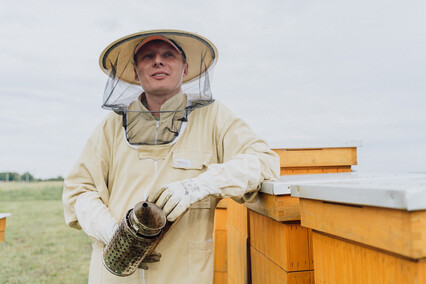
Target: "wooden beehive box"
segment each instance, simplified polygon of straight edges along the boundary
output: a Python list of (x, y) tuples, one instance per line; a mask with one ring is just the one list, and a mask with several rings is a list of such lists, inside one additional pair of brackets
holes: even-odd
[[(243, 205), (232, 203), (228, 208), (228, 283), (313, 283), (312, 233), (310, 229), (303, 228), (300, 224), (300, 206), (298, 198), (290, 196), (290, 189), (278, 181), (273, 182), (264, 182), (257, 202)], [(280, 156), (281, 176), (311, 173), (350, 172), (352, 165), (357, 165), (356, 147), (360, 146), (359, 141), (350, 143), (322, 145), (315, 147), (301, 146), (273, 149)]]
[(311, 230), (301, 226), (300, 221), (300, 216), (299, 199), (295, 197), (290, 196), (291, 189), (285, 180), (293, 178), (293, 176), (281, 176), (278, 181), (263, 183), (258, 202), (251, 204), (245, 204), (249, 208), (250, 236), (250, 246), (251, 268), (252, 283), (313, 283), (313, 273), (314, 269), (311, 242), (312, 234)]
[(250, 210), (250, 250), (252, 283), (311, 283), (313, 269), (313, 265), (310, 245), (310, 231), (300, 225), (300, 222), (291, 222), (281, 223)]
[(228, 284), (239, 284), (250, 283), (250, 256), (248, 248), (249, 226), (249, 221), (248, 209), (243, 205), (231, 200), (228, 204), (227, 210), (228, 212), (228, 250), (227, 254), (228, 260)]
[[(361, 146), (360, 141), (354, 141), (345, 143), (329, 143), (322, 145), (315, 146), (298, 143), (294, 146), (290, 145), (286, 147), (273, 149), (280, 157), (281, 177), (289, 175), (314, 174), (352, 172), (352, 165), (357, 165), (357, 147)], [(245, 205), (252, 210), (279, 221), (289, 221), (300, 220), (300, 214), (299, 199), (290, 195), (290, 190), (286, 183), (282, 183), (278, 182), (263, 182), (261, 192), (267, 194), (262, 194), (256, 203), (249, 204)]]
[(273, 150), (279, 155), (280, 159), (281, 175), (308, 174), (313, 174), (347, 172), (351, 172), (351, 166), (357, 165), (357, 147), (361, 146), (361, 141), (350, 141), (352, 142), (340, 143), (320, 143), (316, 145), (297, 143), (280, 148), (274, 148)]
[(12, 214), (6, 213), (0, 213), (0, 242), (3, 242), (5, 238), (6, 222), (6, 218)]
[(219, 284), (224, 284), (228, 283), (228, 265), (227, 256), (228, 248), (227, 250), (228, 242), (228, 209), (227, 211), (228, 203), (232, 201), (227, 198), (220, 201), (217, 206), (215, 211), (214, 232), (214, 283)]
[(426, 283), (426, 174), (407, 174), (348, 173), (344, 174), (317, 176), (300, 176), (300, 181), (294, 181), (291, 187), (292, 195), (300, 198), (301, 218), (302, 226), (313, 229), (313, 251), (315, 266), (315, 282), (320, 283)]

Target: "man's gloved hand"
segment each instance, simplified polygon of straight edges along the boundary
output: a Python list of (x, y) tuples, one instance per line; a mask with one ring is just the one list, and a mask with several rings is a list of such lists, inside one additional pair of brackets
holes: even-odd
[(210, 195), (219, 196), (221, 192), (216, 183), (212, 175), (208, 172), (204, 172), (195, 178), (174, 182), (164, 186), (157, 191), (150, 194), (147, 199), (148, 202), (152, 202), (161, 208), (162, 208), (167, 217), (167, 220), (171, 222), (175, 221), (178, 217), (188, 209), (190, 205)]
[(91, 191), (80, 194), (77, 199), (74, 207), (76, 216), (80, 225), (84, 232), (92, 238), (105, 244), (109, 243), (118, 227), (118, 223), (117, 222), (110, 212), (108, 208), (101, 200), (98, 194)]
[(148, 270), (149, 268), (148, 263), (152, 263), (159, 262), (162, 255), (154, 250), (149, 256), (145, 257), (141, 263), (139, 264), (138, 268), (145, 270)]

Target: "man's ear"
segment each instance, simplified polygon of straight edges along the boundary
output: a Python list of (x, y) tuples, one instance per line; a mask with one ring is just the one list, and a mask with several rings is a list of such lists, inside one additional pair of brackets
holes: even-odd
[(136, 67), (134, 67), (134, 75), (135, 75), (134, 79), (137, 81), (139, 81), (139, 78), (138, 73)]
[(188, 71), (189, 67), (188, 63), (185, 63), (184, 68), (183, 77), (186, 77), (188, 75)]

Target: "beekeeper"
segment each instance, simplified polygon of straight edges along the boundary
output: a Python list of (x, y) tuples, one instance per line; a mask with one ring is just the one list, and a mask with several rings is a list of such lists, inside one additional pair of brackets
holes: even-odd
[[(279, 158), (251, 129), (220, 102), (214, 100), (210, 89), (212, 72), (218, 57), (217, 49), (208, 39), (194, 33), (172, 30), (154, 30), (128, 35), (110, 44), (100, 55), (100, 66), (109, 77), (105, 90), (103, 107), (112, 110), (93, 132), (80, 157), (65, 180), (63, 195), (64, 212), (66, 223), (73, 228), (81, 229), (94, 240), (90, 266), (89, 283), (96, 283), (213, 283), (213, 226), (215, 207), (221, 198), (230, 197), (239, 202), (255, 200), (261, 181), (275, 179), (279, 176)], [(102, 262), (102, 250), (113, 234), (124, 214), (137, 203), (144, 200), (154, 202), (162, 208), (170, 222), (180, 218), (156, 248), (161, 257), (159, 262), (149, 264), (149, 269), (135, 273), (123, 279), (108, 272)]]

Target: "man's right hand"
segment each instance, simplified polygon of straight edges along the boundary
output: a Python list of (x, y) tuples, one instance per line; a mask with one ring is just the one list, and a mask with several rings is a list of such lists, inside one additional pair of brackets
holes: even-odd
[(161, 256), (162, 255), (154, 250), (149, 256), (145, 257), (141, 263), (139, 264), (138, 268), (145, 270), (148, 270), (149, 268), (148, 264), (151, 263), (155, 263), (160, 261)]
[(111, 240), (118, 227), (118, 223), (117, 222), (110, 212), (108, 208), (101, 200), (97, 193), (89, 191), (79, 195), (74, 206), (77, 219), (81, 227), (86, 234), (97, 241), (106, 244)]

